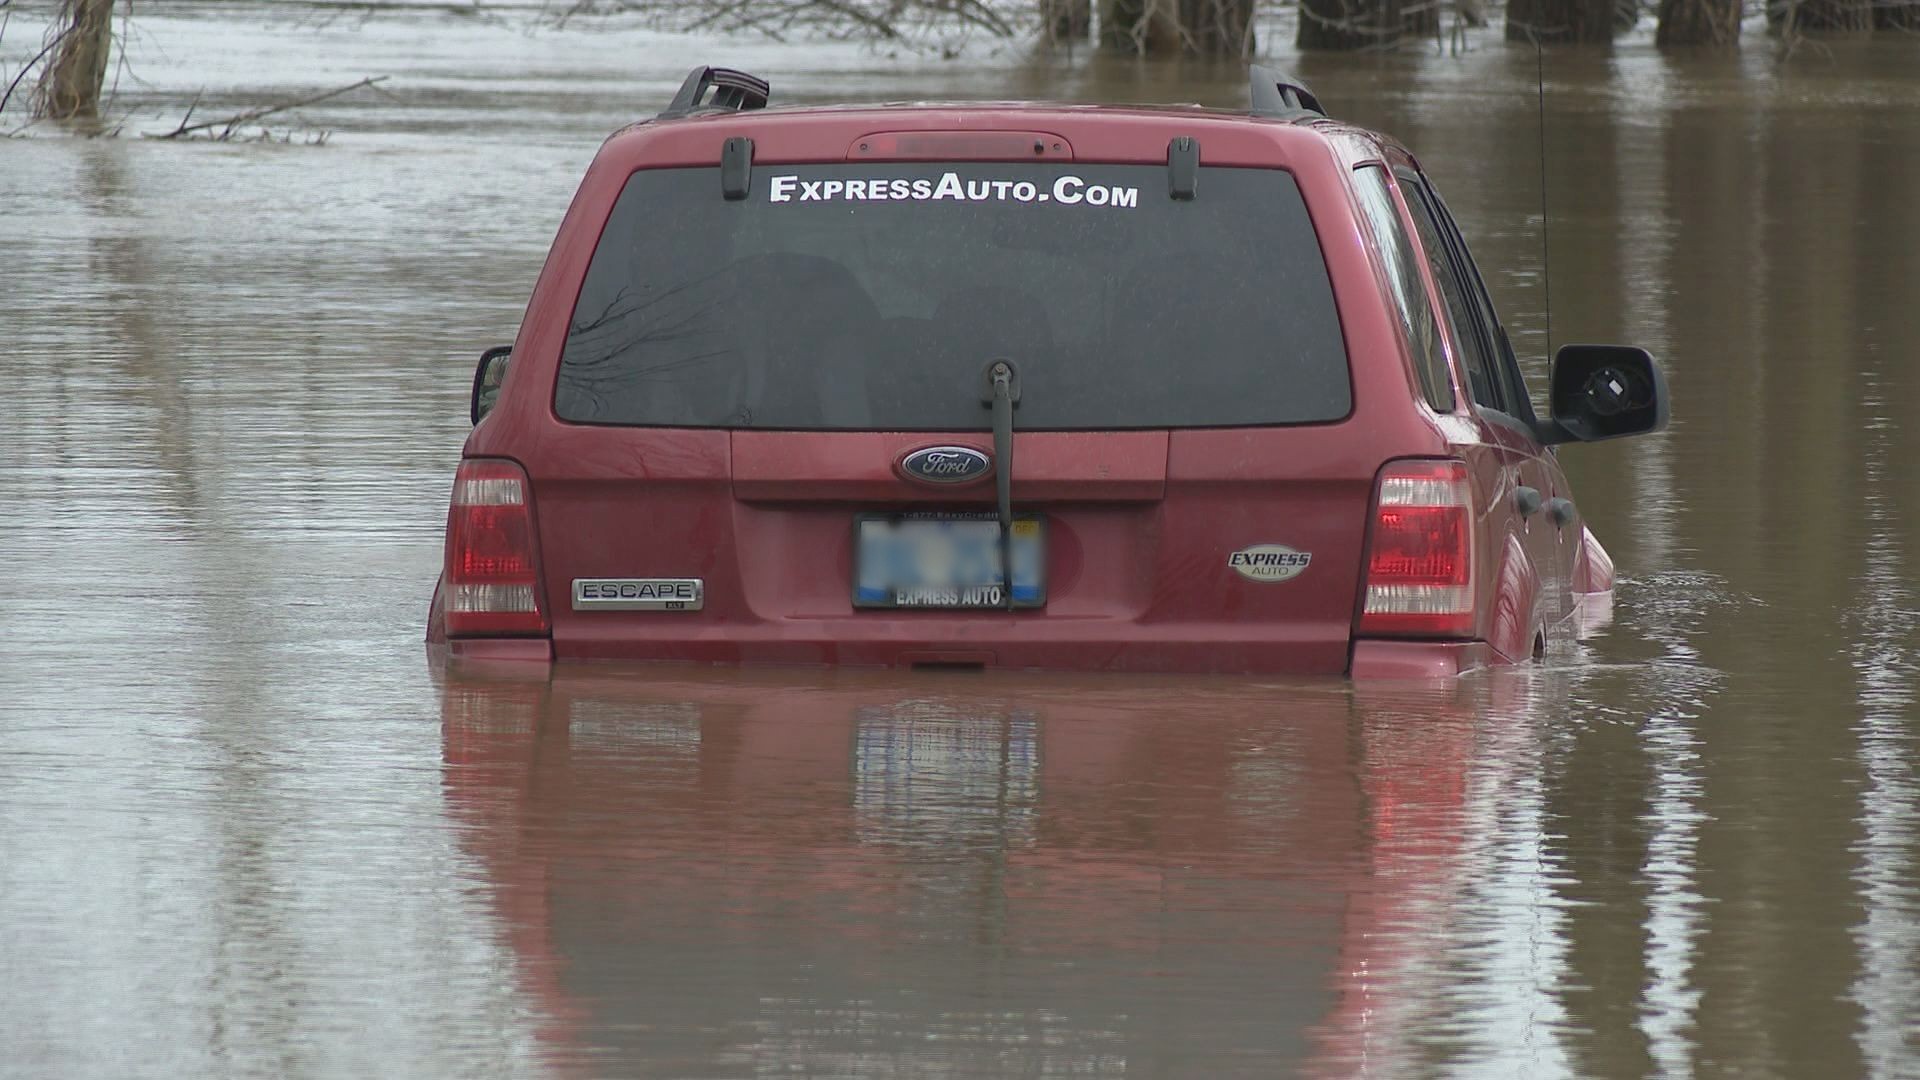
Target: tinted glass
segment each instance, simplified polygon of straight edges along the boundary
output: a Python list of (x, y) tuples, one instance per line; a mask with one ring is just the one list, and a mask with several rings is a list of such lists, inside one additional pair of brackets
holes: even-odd
[(1370, 166), (1355, 170), (1355, 186), (1359, 204), (1374, 236), (1376, 250), (1384, 263), (1393, 300), (1411, 347), (1416, 372), (1427, 404), (1438, 412), (1452, 411), (1454, 400), (1437, 322), (1418, 268), (1418, 258), (1390, 193), (1384, 167)]
[(1445, 307), (1452, 339), (1458, 349), (1472, 399), (1480, 406), (1503, 410), (1504, 404), (1489, 342), (1484, 339), (1478, 311), (1454, 262), (1433, 210), (1416, 181), (1403, 185), (1408, 208), (1416, 226), (1430, 271), (1439, 288)]
[(986, 430), (984, 370), (998, 356), (1013, 359), (1023, 384), (1017, 426), (1031, 430), (1277, 425), (1337, 420), (1350, 410), (1350, 380), (1339, 320), (1316, 236), (1293, 178), (1283, 171), (1201, 168), (1194, 200), (1170, 199), (1165, 167), (972, 163), (964, 165), (756, 166), (748, 199), (724, 201), (717, 169), (648, 170), (632, 176), (611, 215), (580, 292), (562, 359), (554, 403), (561, 418), (585, 423), (824, 430)]
[(1458, 226), (1437, 190), (1428, 182), (1423, 186), (1438, 214), (1439, 219), (1463, 265), (1463, 279), (1473, 294), (1481, 314), (1481, 319), (1495, 345), (1494, 355), (1496, 370), (1501, 379), (1507, 411), (1530, 424), (1535, 419), (1530, 390), (1515, 356), (1508, 336), (1501, 332), (1501, 324), (1482, 275)]

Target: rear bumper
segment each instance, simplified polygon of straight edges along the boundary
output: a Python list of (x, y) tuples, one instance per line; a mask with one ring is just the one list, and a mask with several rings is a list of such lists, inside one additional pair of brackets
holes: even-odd
[(551, 640), (546, 638), (452, 638), (445, 641), (447, 656), (451, 659), (481, 663), (523, 663), (550, 664), (554, 658)]
[(1500, 661), (1484, 642), (1355, 641), (1317, 641), (1249, 640), (1243, 637), (1222, 635), (1116, 641), (1067, 638), (1024, 640), (838, 640), (717, 638), (673, 641), (509, 639), (451, 639), (446, 642), (446, 659), (464, 665), (546, 665), (558, 660), (644, 661), (709, 665), (767, 665), (895, 668), (960, 666), (1020, 670), (1137, 672), (1142, 673), (1348, 675), (1358, 680), (1449, 678)]
[(1451, 678), (1476, 669), (1505, 662), (1486, 642), (1358, 640), (1354, 642), (1349, 673), (1353, 679), (1364, 681), (1382, 680)]

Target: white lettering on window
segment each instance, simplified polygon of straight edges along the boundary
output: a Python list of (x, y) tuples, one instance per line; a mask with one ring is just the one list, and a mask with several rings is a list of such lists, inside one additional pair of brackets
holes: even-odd
[(1139, 206), (1139, 188), (1091, 184), (1077, 175), (1060, 175), (1044, 186), (1033, 181), (1004, 179), (964, 180), (956, 172), (946, 172), (937, 180), (896, 178), (838, 179), (807, 180), (791, 174), (771, 176), (768, 199), (773, 203), (849, 200), (872, 201), (988, 201), (1032, 203), (1052, 202), (1068, 206), (1135, 208)]

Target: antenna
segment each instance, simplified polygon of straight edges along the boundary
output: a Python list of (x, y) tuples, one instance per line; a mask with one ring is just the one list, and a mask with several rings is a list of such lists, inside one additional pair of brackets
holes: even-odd
[(1528, 35), (1536, 50), (1539, 162), (1539, 179), (1541, 215), (1542, 283), (1547, 358), (1551, 359), (1553, 352), (1551, 315), (1550, 259), (1548, 217), (1548, 179), (1546, 137), (1546, 98), (1544, 86), (1544, 52), (1538, 37), (1529, 26)]

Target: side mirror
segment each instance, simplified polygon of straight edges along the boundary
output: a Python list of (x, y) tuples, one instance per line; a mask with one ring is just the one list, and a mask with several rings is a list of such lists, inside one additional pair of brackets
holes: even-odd
[(1573, 441), (1595, 441), (1658, 432), (1668, 425), (1669, 407), (1666, 382), (1658, 365), (1646, 350), (1628, 346), (1569, 344), (1558, 349), (1550, 372), (1550, 420), (1540, 425), (1543, 444)]
[(512, 349), (510, 345), (490, 348), (481, 355), (473, 381), (470, 398), (470, 413), (472, 423), (476, 425), (493, 407), (506, 374)]

